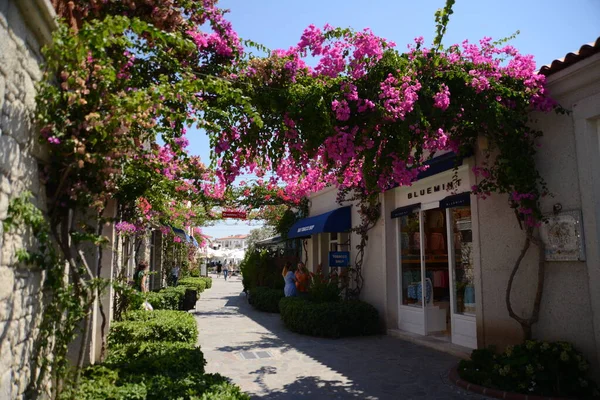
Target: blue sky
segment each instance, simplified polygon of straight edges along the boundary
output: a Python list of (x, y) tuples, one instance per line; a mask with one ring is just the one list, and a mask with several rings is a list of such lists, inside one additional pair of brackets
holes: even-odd
[[(434, 12), (445, 5), (445, 0), (361, 0), (304, 0), (300, 1), (282, 0), (220, 0), (220, 6), (232, 10), (228, 17), (241, 38), (253, 40), (270, 48), (287, 48), (297, 43), (303, 30), (311, 24), (321, 27), (325, 24), (356, 29), (371, 28), (376, 34), (397, 43), (397, 49), (402, 50), (418, 36), (423, 36), (426, 43), (431, 43), (434, 35)], [(448, 45), (462, 42), (465, 38), (475, 42), (485, 36), (497, 39), (509, 36), (519, 29), (520, 35), (510, 43), (525, 54), (533, 54), (539, 67), (578, 49), (582, 44), (595, 41), (600, 35), (600, 0), (457, 0), (444, 42)], [(257, 226), (249, 226), (243, 221), (229, 221), (203, 230), (208, 234), (217, 237), (246, 232)], [(199, 131), (189, 130), (190, 153), (199, 155), (206, 163), (209, 159), (209, 139)]]

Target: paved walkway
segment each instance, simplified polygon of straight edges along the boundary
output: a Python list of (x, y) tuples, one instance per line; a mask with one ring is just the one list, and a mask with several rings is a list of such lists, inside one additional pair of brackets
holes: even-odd
[(248, 304), (239, 279), (235, 278), (227, 281), (213, 276), (213, 287), (202, 294), (197, 306), (196, 316), (200, 330), (199, 341), (207, 361), (207, 372), (217, 372), (229, 377), (255, 399), (435, 399), (459, 399), (480, 400), (485, 398), (461, 390), (447, 381), (447, 370), (458, 361), (454, 357), (395, 338), (384, 336), (338, 339), (315, 338), (290, 332), (283, 325), (278, 314), (272, 314), (256, 311)]

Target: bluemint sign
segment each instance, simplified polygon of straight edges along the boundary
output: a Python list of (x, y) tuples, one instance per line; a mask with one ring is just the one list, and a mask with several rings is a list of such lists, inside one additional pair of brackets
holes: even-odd
[(301, 227), (297, 229), (297, 233), (300, 233), (312, 231), (314, 229), (315, 225), (314, 224), (312, 225)]
[(339, 251), (335, 252), (329, 252), (329, 266), (332, 267), (346, 267), (350, 265), (350, 252), (344, 251)]

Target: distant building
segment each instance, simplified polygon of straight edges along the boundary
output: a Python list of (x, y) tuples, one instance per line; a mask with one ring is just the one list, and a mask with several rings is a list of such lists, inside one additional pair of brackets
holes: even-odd
[(222, 249), (242, 249), (246, 248), (247, 239), (249, 235), (245, 234), (234, 235), (216, 239), (212, 242), (218, 246)]

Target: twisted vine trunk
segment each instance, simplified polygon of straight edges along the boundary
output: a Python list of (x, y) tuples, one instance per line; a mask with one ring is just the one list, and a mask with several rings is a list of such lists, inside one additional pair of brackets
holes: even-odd
[[(101, 346), (100, 359), (104, 360), (106, 353), (107, 348), (106, 337), (106, 332), (107, 318), (101, 299), (99, 299), (98, 304), (101, 317)], [(103, 251), (101, 242), (99, 242), (97, 246), (97, 266), (96, 277), (101, 278), (103, 255)], [(106, 206), (105, 202), (102, 208), (98, 213), (97, 222), (97, 229), (96, 233), (98, 237), (101, 237), (103, 232), (103, 225), (102, 216)]]
[[(505, 296), (506, 306), (510, 317), (520, 324), (523, 332), (524, 340), (528, 340), (532, 339), (532, 326), (539, 321), (539, 314), (545, 280), (545, 247), (542, 241), (533, 235), (533, 227), (527, 227), (526, 232), (524, 245), (514, 265), (509, 278)], [(512, 306), (511, 297), (514, 279), (522, 264), (522, 261), (527, 253), (532, 243), (538, 247), (538, 268), (537, 285), (532, 312), (530, 318), (525, 318), (517, 315)]]

